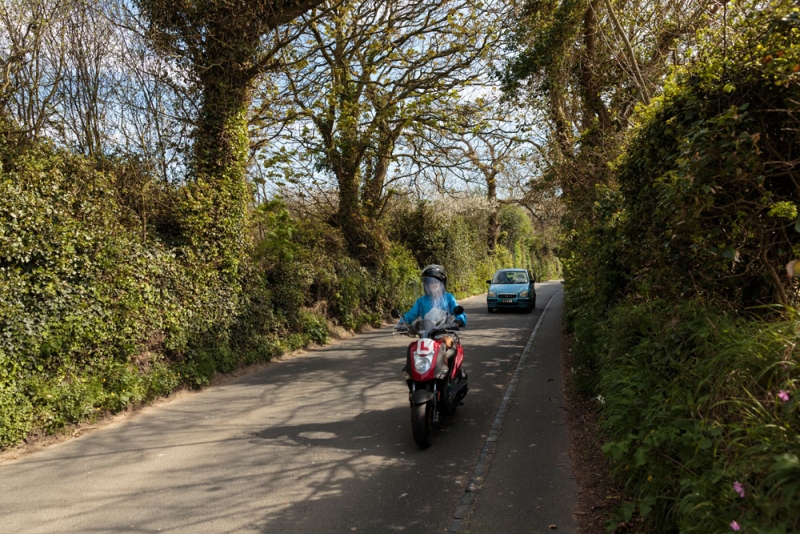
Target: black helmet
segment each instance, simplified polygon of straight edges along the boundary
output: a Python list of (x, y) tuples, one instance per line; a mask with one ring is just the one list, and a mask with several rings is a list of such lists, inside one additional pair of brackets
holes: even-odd
[(421, 274), (422, 277), (431, 277), (437, 279), (446, 285), (447, 279), (444, 269), (441, 266), (433, 264), (428, 266), (424, 268)]

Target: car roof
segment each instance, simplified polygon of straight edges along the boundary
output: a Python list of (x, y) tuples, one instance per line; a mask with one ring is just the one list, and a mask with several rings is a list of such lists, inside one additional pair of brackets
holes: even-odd
[(495, 272), (495, 273), (504, 272), (527, 272), (527, 270), (522, 268), (508, 268), (506, 269), (500, 269), (496, 271)]

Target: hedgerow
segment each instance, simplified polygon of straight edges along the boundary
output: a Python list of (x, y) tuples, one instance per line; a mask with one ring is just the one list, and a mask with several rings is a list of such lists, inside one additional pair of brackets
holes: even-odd
[(505, 206), (499, 211), (500, 238), (494, 254), (489, 253), (486, 243), (490, 206), (482, 199), (471, 199), (458, 202), (450, 200), (441, 199), (437, 201), (426, 201), (415, 204), (403, 203), (396, 205), (388, 224), (390, 238), (407, 249), (421, 267), (433, 263), (443, 265), (448, 275), (448, 290), (460, 297), (481, 293), (487, 289), (486, 282), (497, 269), (508, 267), (530, 268), (539, 280), (558, 278), (561, 273), (561, 264), (554, 251), (538, 240), (529, 220), (520, 207), (512, 205)]
[(190, 337), (225, 314), (220, 302), (226, 297), (199, 286), (171, 253), (154, 242), (143, 244), (138, 235), (118, 223), (121, 215), (110, 175), (97, 171), (89, 161), (40, 146), (6, 148), (3, 154), (0, 183), (0, 351), (3, 363), (0, 378), (0, 411), (4, 414), (0, 434), (0, 447), (14, 443), (35, 428), (50, 431), (69, 423), (169, 392), (179, 381), (165, 359), (168, 351), (181, 352)]
[[(134, 158), (91, 160), (42, 143), (11, 141), (0, 135), (0, 348), (0, 448), (10, 447), (33, 433), (48, 433), (166, 395), (178, 387), (198, 387), (207, 384), (215, 373), (228, 371), (316, 343), (325, 344), (334, 325), (349, 329), (380, 325), (391, 307), (408, 308), (420, 292), (419, 269), (426, 263), (438, 261), (450, 271), (451, 289), (461, 296), (482, 292), (492, 269), (519, 261), (501, 245), (495, 257), (487, 256), (480, 228), (485, 228), (486, 213), (455, 204), (450, 214), (414, 227), (421, 222), (399, 209), (392, 224), (404, 229), (388, 247), (384, 263), (375, 269), (367, 268), (349, 255), (341, 230), (329, 225), (323, 212), (316, 218), (294, 214), (291, 204), (277, 199), (249, 209), (247, 235), (236, 238), (236, 247), (244, 247), (244, 256), (197, 245), (200, 236), (194, 228), (185, 236), (187, 190), (150, 178)], [(418, 247), (423, 241), (430, 246), (431, 254)], [(420, 204), (415, 214), (431, 208)], [(529, 251), (516, 246), (518, 255)]]
[(676, 71), (661, 96), (639, 114), (639, 124), (611, 168), (613, 179), (596, 189), (590, 213), (571, 217), (565, 262), (567, 299), (566, 323), (576, 339), (575, 384), (598, 400), (612, 470), (627, 499), (608, 526), (638, 520), (647, 532), (796, 532), (800, 526), (800, 430), (798, 342), (798, 286), (790, 265), (800, 254), (800, 229), (797, 209), (800, 136), (800, 9), (790, 1), (735, 6), (733, 30), (707, 35), (708, 44), (686, 68)]
[(800, 394), (800, 367), (796, 348), (800, 331), (796, 320), (766, 324), (694, 304), (672, 304), (661, 300), (638, 306), (623, 305), (613, 310), (608, 320), (597, 325), (602, 350), (598, 352), (599, 379), (596, 390), (598, 402), (602, 403), (603, 427), (607, 440), (602, 449), (612, 461), (613, 472), (630, 499), (617, 513), (616, 521), (629, 521), (636, 511), (656, 532), (728, 532), (733, 521), (747, 532), (795, 532), (800, 520)]

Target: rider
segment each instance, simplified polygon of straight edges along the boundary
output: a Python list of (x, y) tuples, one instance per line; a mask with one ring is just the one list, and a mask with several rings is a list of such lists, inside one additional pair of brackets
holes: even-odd
[[(447, 278), (444, 270), (441, 266), (433, 264), (424, 268), (421, 274), (424, 291), (424, 295), (417, 299), (409, 311), (402, 315), (407, 325), (411, 325), (415, 321), (419, 319), (427, 319), (436, 324), (444, 320), (449, 316), (454, 314), (454, 310), (458, 305), (454, 296), (446, 290), (446, 282)], [(451, 337), (447, 335), (443, 340), (446, 347), (445, 355), (448, 362), (456, 355), (456, 348)], [(463, 312), (455, 316), (455, 322), (459, 328), (464, 327), (467, 321), (466, 314)], [(462, 367), (458, 370), (462, 378), (466, 378), (466, 373)]]
[[(446, 290), (446, 282), (447, 278), (444, 270), (441, 266), (433, 264), (424, 268), (421, 274), (424, 291), (424, 295), (418, 298), (409, 311), (403, 315), (405, 322), (410, 325), (414, 321), (421, 318), (430, 320), (437, 323), (445, 319), (449, 315), (453, 315), (454, 309), (458, 304), (454, 296)], [(455, 316), (455, 321), (459, 327), (465, 327), (467, 320), (464, 312)]]

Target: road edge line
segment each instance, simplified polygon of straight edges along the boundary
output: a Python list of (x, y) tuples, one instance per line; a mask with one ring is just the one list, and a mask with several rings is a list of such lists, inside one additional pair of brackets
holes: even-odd
[(453, 515), (453, 520), (448, 530), (448, 534), (460, 534), (465, 532), (470, 517), (475, 507), (478, 495), (482, 487), (483, 480), (487, 473), (492, 459), (496, 450), (496, 445), (511, 399), (514, 394), (527, 358), (531, 351), (533, 342), (554, 298), (563, 293), (563, 287), (550, 297), (529, 338), (510, 381), (489, 433), (485, 441), (462, 498)]

